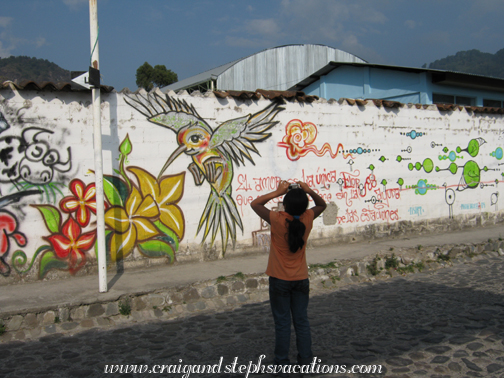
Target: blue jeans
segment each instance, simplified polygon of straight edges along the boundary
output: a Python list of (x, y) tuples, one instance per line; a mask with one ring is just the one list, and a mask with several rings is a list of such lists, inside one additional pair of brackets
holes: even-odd
[(275, 324), (275, 355), (274, 362), (278, 365), (290, 364), (289, 357), (290, 338), (291, 328), (291, 313), (296, 335), (297, 356), (298, 364), (308, 364), (312, 362), (313, 356), (311, 348), (311, 336), (310, 327), (307, 314), (307, 310), (309, 299), (309, 279), (297, 281), (287, 281), (271, 277), (269, 279), (269, 287), (270, 303)]

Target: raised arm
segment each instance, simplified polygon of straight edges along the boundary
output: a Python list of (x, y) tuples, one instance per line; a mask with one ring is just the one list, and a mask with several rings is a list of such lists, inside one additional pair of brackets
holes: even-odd
[(268, 202), (272, 199), (279, 197), (287, 193), (289, 185), (288, 181), (280, 181), (280, 182), (276, 190), (267, 194), (260, 196), (252, 201), (250, 205), (255, 213), (269, 224), (270, 224), (270, 210), (264, 206)]
[(312, 198), (315, 204), (316, 205), (310, 209), (313, 210), (314, 214), (314, 218), (316, 218), (325, 210), (327, 206), (324, 200), (307, 185), (306, 183), (299, 181), (298, 183), (305, 192), (306, 193)]

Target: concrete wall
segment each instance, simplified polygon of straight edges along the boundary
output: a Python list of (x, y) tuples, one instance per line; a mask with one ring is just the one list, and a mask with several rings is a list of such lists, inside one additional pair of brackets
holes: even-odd
[[(113, 270), (138, 266), (227, 258), (238, 254), (268, 251), (269, 230), (250, 209), (249, 204), (256, 196), (274, 190), (279, 179), (304, 180), (329, 203), (327, 211), (315, 221), (310, 243), (319, 244), (400, 234), (439, 231), (500, 221), (503, 145), (503, 116), (469, 111), (463, 108), (444, 112), (433, 106), (377, 107), (372, 101), (363, 106), (322, 100), (311, 103), (290, 102), (280, 105), (265, 99), (243, 101), (229, 97), (220, 100), (211, 93), (204, 96), (175, 95), (172, 91), (169, 96), (102, 94), (102, 113), (106, 206), (106, 230), (110, 264)], [(92, 110), (89, 93), (20, 91), (5, 88), (0, 93), (0, 191), (0, 284), (85, 274), (97, 271), (94, 245), (96, 232), (93, 162)], [(167, 165), (167, 160), (177, 149), (181, 153)], [(278, 209), (278, 200), (271, 205)]]

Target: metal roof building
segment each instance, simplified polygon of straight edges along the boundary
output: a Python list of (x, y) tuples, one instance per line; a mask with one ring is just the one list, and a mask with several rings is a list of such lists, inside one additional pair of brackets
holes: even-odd
[(253, 91), (257, 89), (272, 90), (286, 90), (322, 68), (330, 62), (365, 63), (367, 62), (354, 55), (338, 49), (323, 45), (304, 44), (300, 45), (286, 45), (265, 50), (207, 71), (162, 88), (163, 92), (170, 90), (178, 91), (183, 90), (193, 91), (222, 90)]
[(324, 98), (382, 99), (404, 103), (432, 104), (436, 103), (455, 104), (466, 106), (503, 107), (504, 97), (504, 79), (458, 72), (418, 68), (362, 63), (352, 63), (330, 62), (324, 67), (314, 72), (288, 89), (292, 91), (303, 91), (308, 95), (316, 96)]

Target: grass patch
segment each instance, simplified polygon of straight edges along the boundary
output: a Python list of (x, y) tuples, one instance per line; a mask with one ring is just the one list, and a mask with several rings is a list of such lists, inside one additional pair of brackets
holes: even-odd
[(395, 254), (393, 254), (389, 257), (390, 256), (385, 256), (385, 267), (387, 270), (390, 269), (397, 269), (399, 265), (399, 262)]
[(375, 257), (370, 264), (366, 266), (366, 268), (369, 274), (373, 275), (371, 276), (376, 276), (380, 271), (378, 268), (378, 261), (382, 260), (377, 256), (375, 256)]
[(132, 310), (131, 308), (131, 304), (129, 298), (127, 298), (120, 302), (119, 301), (118, 307), (119, 309), (119, 313), (124, 316), (128, 316), (130, 315)]
[(413, 273), (414, 273), (414, 269), (413, 265), (407, 265), (409, 266), (402, 267), (398, 267), (397, 270), (400, 274)]
[(310, 265), (310, 269), (314, 270), (317, 269), (333, 269), (337, 268), (337, 266), (336, 262), (328, 262), (330, 263), (322, 264), (314, 264)]
[(241, 272), (237, 272), (234, 276), (234, 278), (238, 279), (243, 281), (245, 279), (245, 275)]
[(450, 261), (450, 256), (448, 255), (440, 254), (437, 258), (438, 262), (445, 262)]
[(417, 268), (419, 272), (423, 271), (425, 268), (425, 264), (421, 261), (419, 262), (415, 264), (414, 263), (415, 268)]
[(216, 283), (218, 284), (222, 282), (227, 281), (227, 278), (224, 276), (220, 276), (216, 279)]
[(6, 326), (2, 323), (0, 323), (0, 335), (3, 335), (6, 331)]
[(55, 323), (57, 324), (61, 322), (60, 318), (58, 317), (60, 316), (56, 316), (54, 322)]

